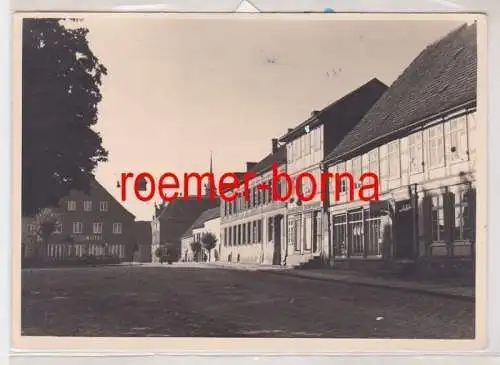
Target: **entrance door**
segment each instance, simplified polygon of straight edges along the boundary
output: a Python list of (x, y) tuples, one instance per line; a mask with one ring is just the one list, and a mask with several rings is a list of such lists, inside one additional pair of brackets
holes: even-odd
[(273, 218), (274, 220), (273, 224), (274, 228), (274, 235), (273, 240), (274, 242), (273, 259), (272, 261), (273, 265), (281, 265), (281, 228), (283, 219), (283, 215), (278, 215)]
[(413, 220), (413, 211), (410, 200), (396, 202), (396, 210), (395, 219), (393, 224), (394, 230), (394, 257), (400, 259), (408, 259), (412, 258), (413, 234), (414, 227)]

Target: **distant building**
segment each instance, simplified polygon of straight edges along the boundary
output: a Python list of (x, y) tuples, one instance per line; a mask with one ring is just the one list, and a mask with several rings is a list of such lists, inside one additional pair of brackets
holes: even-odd
[(360, 201), (356, 196), (354, 201), (348, 202), (346, 189), (342, 191), (341, 200), (333, 203), (328, 207), (331, 219), (332, 255), (338, 260), (381, 259), (385, 256), (392, 259), (412, 260), (422, 256), (472, 256), (474, 251), (475, 231), (475, 210), (476, 150), (482, 139), (478, 136), (477, 127), (478, 120), (476, 114), (477, 82), (477, 51), (476, 24), (468, 26), (464, 25), (426, 48), (418, 55), (364, 117), (324, 160), (330, 172), (349, 170), (356, 176), (367, 171), (378, 173), (380, 182), (380, 198), (392, 206), (394, 211), (393, 230), (393, 245), (385, 251), (379, 238), (380, 212), (367, 202)]
[(134, 261), (143, 262), (152, 262), (151, 248), (152, 240), (152, 234), (151, 221), (135, 221), (135, 243), (134, 247), (133, 256)]
[(218, 241), (216, 246), (212, 253), (212, 261), (215, 257), (219, 257), (220, 249), (220, 207), (215, 207), (202, 212), (192, 225), (187, 229), (182, 238), (181, 261), (192, 261), (194, 257), (191, 247), (191, 242), (202, 242), (202, 238), (205, 233), (210, 233), (214, 234)]
[(43, 259), (56, 260), (72, 257), (93, 256), (115, 256), (124, 261), (126, 255), (126, 247), (133, 246), (135, 238), (134, 231), (134, 224), (135, 216), (125, 209), (95, 178), (91, 183), (89, 193), (85, 194), (79, 191), (72, 191), (67, 196), (60, 200), (59, 206), (51, 209), (58, 218), (58, 222), (46, 245), (43, 245), (36, 233), (36, 218), (28, 217), (23, 217), (23, 251), (26, 256), (36, 256)]
[(172, 245), (177, 248), (181, 256), (181, 240), (183, 235), (186, 231), (200, 215), (203, 211), (220, 206), (219, 197), (213, 199), (209, 196), (195, 197), (197, 196), (185, 196), (169, 202), (162, 210), (151, 222), (152, 232), (152, 242), (151, 249), (153, 262), (159, 262), (159, 258), (155, 254), (156, 250), (162, 245)]

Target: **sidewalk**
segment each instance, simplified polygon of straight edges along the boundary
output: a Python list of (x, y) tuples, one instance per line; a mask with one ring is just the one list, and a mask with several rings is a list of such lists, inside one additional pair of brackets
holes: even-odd
[(366, 274), (346, 270), (334, 269), (312, 269), (308, 270), (288, 269), (277, 266), (252, 264), (217, 262), (212, 262), (208, 263), (176, 263), (174, 266), (190, 265), (200, 267), (223, 267), (227, 269), (237, 270), (258, 271), (264, 271), (278, 275), (285, 275), (315, 280), (328, 281), (334, 281), (359, 285), (372, 286), (401, 290), (403, 291), (418, 292), (473, 301), (475, 300), (475, 287), (470, 287), (452, 286), (448, 283), (428, 283), (399, 279), (374, 277)]

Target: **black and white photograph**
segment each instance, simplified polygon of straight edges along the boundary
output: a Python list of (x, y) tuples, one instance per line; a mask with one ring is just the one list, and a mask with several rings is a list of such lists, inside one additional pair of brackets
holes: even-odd
[(485, 227), (486, 129), (484, 70), (485, 18), (479, 14), (427, 15), (419, 14), (284, 15), (78, 14), (18, 14), (15, 101), (17, 105), (14, 139), (14, 186), (19, 186), (14, 202), (13, 276), (18, 295), (14, 301), (13, 335), (25, 339), (97, 338), (150, 340), (154, 338), (273, 339), (389, 340), (418, 340), (484, 340), (483, 297), (485, 254)]

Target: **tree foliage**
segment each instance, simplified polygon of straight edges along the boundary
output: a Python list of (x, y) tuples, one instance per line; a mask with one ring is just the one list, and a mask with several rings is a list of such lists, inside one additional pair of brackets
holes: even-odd
[(36, 215), (35, 220), (35, 229), (38, 236), (41, 237), (46, 244), (50, 236), (55, 230), (59, 221), (59, 217), (49, 208), (44, 208)]
[(195, 261), (199, 261), (201, 258), (202, 245), (200, 241), (193, 241), (192, 243), (191, 241), (190, 247), (193, 254), (193, 257)]
[[(43, 208), (56, 206), (61, 198), (67, 195), (71, 189), (88, 192), (93, 173), (98, 163), (107, 161), (108, 152), (103, 148), (101, 136), (91, 128), (97, 123), (98, 111), (97, 107), (102, 98), (100, 90), (102, 76), (107, 74), (107, 70), (89, 48), (87, 28), (65, 26), (61, 19), (25, 19), (23, 23), (22, 92), (22, 214), (31, 216), (37, 213)], [(70, 20), (65, 21), (77, 24)]]
[(211, 252), (216, 246), (216, 244), (218, 240), (214, 233), (210, 233), (212, 232), (208, 232), (203, 234), (201, 240), (204, 249), (208, 251), (209, 257), (209, 261), (210, 259)]

